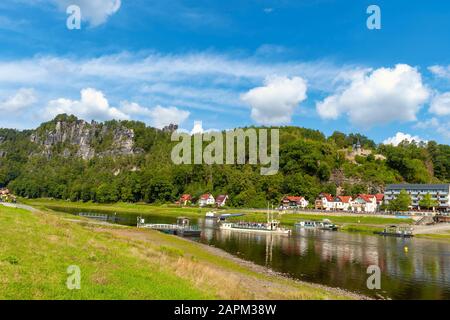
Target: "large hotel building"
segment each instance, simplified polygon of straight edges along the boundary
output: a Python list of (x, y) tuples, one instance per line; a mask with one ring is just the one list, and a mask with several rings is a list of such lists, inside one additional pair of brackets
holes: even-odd
[(450, 184), (392, 184), (387, 186), (385, 190), (384, 197), (385, 204), (388, 204), (391, 200), (395, 199), (402, 189), (410, 194), (412, 202), (412, 208), (419, 208), (419, 201), (428, 193), (430, 193), (433, 199), (439, 201), (439, 210), (450, 210)]

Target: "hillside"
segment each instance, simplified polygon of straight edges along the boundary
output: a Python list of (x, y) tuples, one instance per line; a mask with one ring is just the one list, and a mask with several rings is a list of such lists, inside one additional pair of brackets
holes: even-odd
[[(127, 201), (165, 202), (176, 200), (181, 193), (189, 193), (196, 196), (204, 192), (229, 193), (232, 206), (263, 207), (267, 200), (278, 201), (283, 194), (302, 194), (312, 201), (319, 192), (355, 194), (363, 192), (380, 192), (387, 183), (406, 182), (415, 183), (450, 182), (450, 146), (432, 142), (420, 145), (403, 143), (397, 147), (385, 145), (377, 145), (368, 138), (358, 134), (347, 135), (337, 132), (328, 138), (319, 131), (295, 127), (283, 127), (280, 131), (280, 172), (273, 176), (261, 176), (257, 166), (245, 165), (174, 165), (169, 158), (174, 143), (170, 142), (170, 133), (173, 127), (162, 130), (146, 127), (144, 123), (132, 121), (85, 122), (73, 116), (61, 115), (33, 130), (20, 131), (0, 128), (0, 187), (8, 186), (18, 195), (32, 198), (43, 197), (88, 201), (104, 202)], [(365, 152), (360, 155), (352, 155), (352, 147), (359, 140)]]

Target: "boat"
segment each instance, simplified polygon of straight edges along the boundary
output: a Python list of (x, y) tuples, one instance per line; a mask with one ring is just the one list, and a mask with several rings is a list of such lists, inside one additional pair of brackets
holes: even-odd
[(404, 226), (393, 225), (386, 227), (383, 231), (379, 232), (373, 232), (376, 234), (383, 236), (390, 236), (406, 238), (414, 237), (413, 230), (413, 228), (409, 226)]
[(206, 219), (215, 219), (217, 218), (216, 213), (215, 211), (210, 211), (206, 213), (205, 216)]
[(177, 224), (146, 224), (144, 218), (138, 217), (137, 220), (137, 228), (144, 228), (156, 230), (169, 234), (182, 236), (184, 237), (197, 236), (201, 236), (201, 230), (196, 226), (191, 226), (189, 218), (183, 217), (177, 217)]
[(219, 228), (222, 230), (228, 230), (244, 232), (264, 233), (277, 234), (285, 234), (289, 235), (291, 232), (291, 230), (280, 227), (280, 221), (273, 219), (273, 215), (268, 209), (267, 216), (267, 222), (235, 222), (237, 223), (229, 222), (222, 222)]
[(337, 231), (338, 227), (329, 220), (327, 219), (322, 220), (324, 221), (300, 221), (294, 224), (296, 228), (315, 229), (331, 231)]

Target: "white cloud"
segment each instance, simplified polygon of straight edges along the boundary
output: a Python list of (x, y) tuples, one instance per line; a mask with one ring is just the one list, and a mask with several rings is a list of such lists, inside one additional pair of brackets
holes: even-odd
[(389, 138), (384, 141), (383, 144), (390, 144), (396, 146), (398, 146), (401, 142), (406, 141), (410, 142), (410, 143), (414, 141), (417, 143), (422, 142), (426, 142), (428, 141), (424, 140), (417, 136), (413, 136), (409, 134), (401, 133), (403, 132), (397, 132), (395, 136)]
[(108, 101), (102, 92), (91, 88), (88, 88), (81, 90), (81, 99), (76, 101), (68, 99), (62, 98), (50, 101), (47, 106), (45, 116), (48, 117), (53, 117), (62, 113), (73, 114), (84, 119), (90, 120), (92, 119), (101, 121), (114, 119), (121, 120), (127, 120), (131, 118), (128, 115), (124, 113), (117, 108), (110, 106)]
[(377, 69), (372, 72), (361, 72), (359, 76), (354, 77), (350, 84), (340, 92), (328, 97), (315, 105), (319, 116), (325, 119), (336, 119), (343, 114), (347, 115), (352, 124), (362, 127), (382, 124), (394, 121), (414, 121), (421, 107), (428, 99), (430, 94), (428, 88), (423, 84), (421, 75), (416, 68), (403, 64), (399, 64), (392, 68), (383, 68)]
[(299, 77), (287, 78), (289, 77), (270, 77), (265, 80), (265, 86), (255, 88), (242, 95), (241, 99), (251, 106), (251, 118), (260, 124), (271, 125), (278, 125), (291, 123), (291, 119), (296, 107), (307, 98), (307, 84), (305, 80)]
[(428, 69), (431, 73), (440, 78), (450, 78), (450, 68), (448, 65), (447, 67), (438, 65), (436, 65), (428, 67)]
[(121, 5), (121, 0), (51, 0), (57, 4), (60, 9), (65, 11), (69, 5), (77, 5), (80, 7), (81, 11), (82, 20), (89, 22), (90, 26), (95, 27), (100, 25), (106, 22), (108, 18), (116, 13), (120, 9)]
[(431, 102), (429, 112), (438, 115), (443, 116), (450, 115), (450, 92), (448, 92), (441, 94), (436, 94), (438, 95), (434, 96)]
[(450, 138), (450, 121), (443, 120), (445, 121), (443, 122), (436, 118), (430, 118), (430, 119), (423, 121), (417, 123), (414, 127), (415, 128), (420, 129), (424, 129), (433, 130), (433, 132), (436, 132), (441, 135), (444, 139), (449, 140)]
[(4, 111), (11, 112), (19, 111), (27, 108), (33, 105), (37, 101), (36, 94), (34, 90), (35, 89), (23, 88), (18, 90), (15, 94), (9, 97), (5, 100), (0, 102), (0, 111)]
[(135, 115), (142, 116), (149, 119), (151, 125), (157, 128), (163, 128), (168, 125), (173, 124), (180, 125), (189, 117), (190, 113), (189, 111), (182, 110), (176, 107), (167, 107), (157, 106), (153, 108), (149, 108), (143, 107), (136, 103), (123, 102), (122, 105), (121, 110), (126, 113), (131, 115)]

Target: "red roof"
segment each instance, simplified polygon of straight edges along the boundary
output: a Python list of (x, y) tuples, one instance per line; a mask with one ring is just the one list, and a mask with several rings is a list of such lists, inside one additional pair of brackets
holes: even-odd
[(188, 201), (192, 199), (192, 196), (189, 194), (183, 194), (180, 198), (180, 200), (181, 202), (186, 201)]
[(328, 201), (332, 202), (334, 199), (332, 195), (327, 193), (321, 193), (320, 196), (321, 198), (325, 197), (327, 200)]
[(351, 201), (352, 197), (350, 196), (337, 196), (337, 197), (341, 202), (345, 203), (349, 203)]
[(225, 202), (225, 201), (228, 196), (226, 195), (218, 195), (216, 198), (216, 203), (221, 203)]
[(286, 196), (283, 198), (283, 202), (289, 201), (290, 202), (299, 202), (305, 198), (301, 196)]
[(376, 195), (365, 194), (361, 194), (357, 196), (360, 197), (362, 199), (367, 202), (372, 202), (372, 199), (377, 197), (374, 196)]
[(204, 200), (208, 200), (210, 198), (211, 194), (207, 193), (209, 194), (205, 194), (201, 195), (200, 199)]
[(384, 194), (375, 194), (375, 195), (377, 202), (381, 202), (384, 198)]

